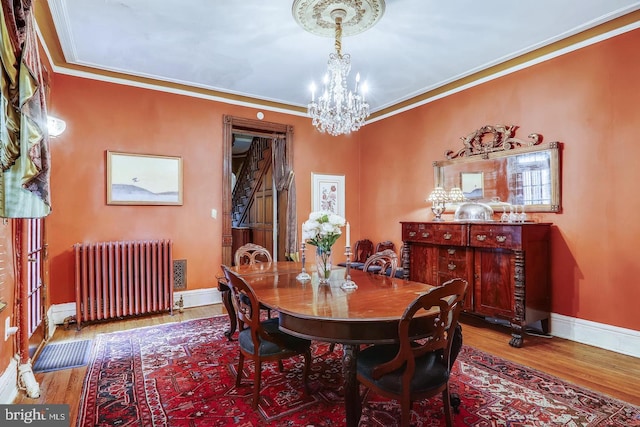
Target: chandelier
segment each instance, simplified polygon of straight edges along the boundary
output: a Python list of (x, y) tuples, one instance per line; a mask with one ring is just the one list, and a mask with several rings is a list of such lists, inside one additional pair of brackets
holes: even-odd
[(312, 100), (308, 105), (308, 114), (312, 119), (312, 123), (319, 131), (333, 135), (349, 134), (364, 125), (369, 113), (369, 104), (365, 101), (366, 84), (360, 84), (360, 74), (356, 75), (353, 90), (348, 90), (347, 79), (351, 70), (351, 59), (349, 54), (343, 54), (341, 44), (343, 32), (347, 35), (357, 34), (369, 28), (379, 20), (384, 10), (384, 0), (295, 0), (293, 7), (294, 17), (304, 29), (315, 34), (328, 36), (331, 29), (335, 38), (335, 52), (329, 55), (327, 72), (324, 76), (321, 91), (318, 97), (315, 96), (316, 89), (315, 84), (311, 85)]
[(357, 131), (364, 123), (369, 114), (369, 106), (365, 99), (366, 85), (359, 86), (360, 77), (359, 72), (356, 76), (355, 85), (353, 92), (347, 88), (347, 78), (351, 69), (350, 55), (341, 53), (342, 20), (347, 12), (339, 9), (332, 12), (332, 16), (335, 20), (335, 46), (336, 52), (330, 54), (328, 62), (328, 70), (323, 79), (323, 91), (316, 102), (315, 97), (315, 83), (311, 85), (312, 99), (308, 106), (308, 112), (312, 119), (313, 125), (322, 132), (326, 132), (332, 135), (348, 134), (353, 131)]

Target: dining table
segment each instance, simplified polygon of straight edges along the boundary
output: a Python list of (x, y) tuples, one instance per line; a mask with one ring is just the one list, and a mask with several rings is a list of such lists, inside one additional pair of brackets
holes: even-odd
[[(428, 284), (351, 269), (347, 272), (345, 267), (332, 269), (328, 284), (319, 283), (317, 273), (313, 273), (310, 280), (298, 281), (298, 274), (303, 270), (300, 262), (270, 262), (236, 266), (229, 268), (245, 280), (253, 290), (260, 303), (278, 313), (280, 330), (306, 339), (343, 344), (342, 370), (344, 379), (344, 397), (347, 426), (358, 426), (361, 414), (361, 403), (356, 372), (357, 355), (361, 345), (393, 343), (398, 341), (398, 323), (408, 305), (420, 295), (434, 287)], [(356, 285), (356, 289), (343, 289), (346, 273)]]

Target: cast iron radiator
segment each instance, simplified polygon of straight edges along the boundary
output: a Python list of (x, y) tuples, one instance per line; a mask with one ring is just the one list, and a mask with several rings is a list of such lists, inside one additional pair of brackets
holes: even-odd
[(85, 243), (74, 244), (75, 266), (76, 321), (78, 329), (86, 322), (116, 319), (139, 315), (168, 311), (173, 315), (173, 285), (174, 277), (171, 240), (154, 240), (150, 241), (128, 241)]

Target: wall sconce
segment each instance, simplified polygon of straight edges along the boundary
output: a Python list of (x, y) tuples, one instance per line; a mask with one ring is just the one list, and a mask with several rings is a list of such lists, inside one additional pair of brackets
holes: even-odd
[(60, 135), (65, 131), (66, 127), (66, 123), (65, 121), (52, 116), (47, 116), (47, 124), (48, 132), (50, 137), (56, 137)]
[(448, 196), (443, 187), (435, 187), (426, 200), (432, 202), (432, 206), (431, 209), (435, 216), (434, 221), (442, 221), (444, 220), (440, 217), (445, 210), (445, 204), (448, 200)]

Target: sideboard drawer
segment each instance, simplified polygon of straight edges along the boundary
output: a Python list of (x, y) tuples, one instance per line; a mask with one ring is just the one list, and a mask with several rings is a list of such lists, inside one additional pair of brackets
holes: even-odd
[(501, 225), (493, 225), (485, 224), (477, 225), (473, 224), (470, 228), (469, 245), (476, 247), (501, 248), (517, 250), (522, 248), (522, 236), (521, 227), (517, 226)]
[(449, 223), (447, 224), (431, 224), (432, 226), (434, 236), (432, 241), (436, 244), (441, 245), (467, 246), (467, 228), (466, 224), (453, 224)]
[(438, 264), (438, 268), (439, 274), (451, 275), (453, 277), (457, 277), (465, 274), (468, 267), (467, 252), (466, 248), (453, 246), (452, 247), (442, 248), (439, 249)]
[(433, 228), (431, 224), (421, 223), (402, 223), (402, 235), (403, 241), (408, 241), (428, 243), (434, 243), (434, 232)]

